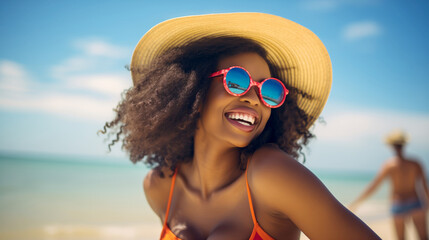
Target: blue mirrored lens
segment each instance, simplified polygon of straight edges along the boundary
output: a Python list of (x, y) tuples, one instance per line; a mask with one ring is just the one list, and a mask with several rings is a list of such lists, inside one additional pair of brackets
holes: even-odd
[(226, 80), (227, 86), (231, 92), (235, 93), (236, 94), (241, 94), (245, 92), (249, 86), (250, 82), (250, 78), (246, 71), (240, 68), (233, 68), (228, 71), (228, 72), (226, 76)]
[(261, 92), (263, 100), (268, 104), (272, 106), (276, 106), (280, 104), (282, 101), (285, 94), (283, 87), (281, 83), (277, 81), (272, 79), (268, 79), (262, 84), (261, 88)]

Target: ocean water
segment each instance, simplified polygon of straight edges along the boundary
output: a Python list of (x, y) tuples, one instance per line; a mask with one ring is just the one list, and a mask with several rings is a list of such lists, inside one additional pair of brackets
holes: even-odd
[[(315, 171), (314, 172), (330, 191), (344, 206), (348, 207), (350, 203), (358, 197), (366, 188), (375, 176), (376, 172), (371, 173), (353, 172), (337, 172)], [(358, 208), (354, 210), (354, 213), (366, 223), (370, 224), (390, 217), (389, 185), (388, 181), (385, 180), (373, 194), (358, 206)]]
[(118, 162), (106, 162), (83, 159), (31, 156), (21, 156), (1, 155), (0, 163), (0, 239), (138, 239), (155, 239), (151, 233), (160, 223), (147, 204), (143, 194), (142, 181), (148, 169), (141, 165), (133, 165), (130, 161)]
[[(0, 154), (0, 239), (4, 240), (27, 239), (39, 240), (46, 239), (54, 239), (58, 240), (67, 239), (85, 240), (106, 239), (124, 240), (135, 239), (157, 239), (161, 228), (161, 222), (152, 211), (145, 200), (142, 185), (142, 181), (148, 170), (144, 165), (134, 165), (127, 160), (119, 161), (105, 161), (98, 159), (86, 159), (75, 157), (36, 156), (24, 155)], [(341, 203), (347, 205), (361, 192), (373, 177), (373, 174), (322, 172), (314, 172)], [(366, 221), (370, 221), (386, 217), (387, 211), (387, 186), (383, 186), (356, 214)]]

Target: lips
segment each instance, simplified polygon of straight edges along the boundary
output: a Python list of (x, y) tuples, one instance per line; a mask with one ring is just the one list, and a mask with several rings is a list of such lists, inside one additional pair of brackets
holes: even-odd
[(240, 107), (242, 108), (236, 108), (227, 112), (225, 115), (226, 119), (233, 125), (239, 129), (246, 132), (249, 132), (253, 130), (258, 122), (259, 119), (258, 114), (255, 110), (248, 108)]

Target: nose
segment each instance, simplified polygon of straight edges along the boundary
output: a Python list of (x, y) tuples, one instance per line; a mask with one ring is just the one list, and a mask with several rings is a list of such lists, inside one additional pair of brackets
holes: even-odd
[(258, 90), (256, 86), (253, 86), (247, 93), (240, 97), (240, 101), (245, 102), (247, 102), (252, 105), (258, 106), (260, 103), (259, 97), (257, 91), (258, 93)]

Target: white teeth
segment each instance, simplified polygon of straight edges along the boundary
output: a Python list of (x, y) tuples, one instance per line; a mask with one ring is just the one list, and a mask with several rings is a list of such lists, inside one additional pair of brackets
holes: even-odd
[[(242, 113), (230, 113), (226, 115), (228, 116), (227, 117), (231, 119), (238, 120), (243, 120), (239, 122), (243, 124), (249, 126), (254, 124), (256, 119), (255, 118), (254, 116), (248, 114)], [(243, 122), (244, 121), (246, 122)]]
[(243, 125), (250, 126), (252, 125), (247, 122), (244, 122), (240, 121), (240, 123)]

